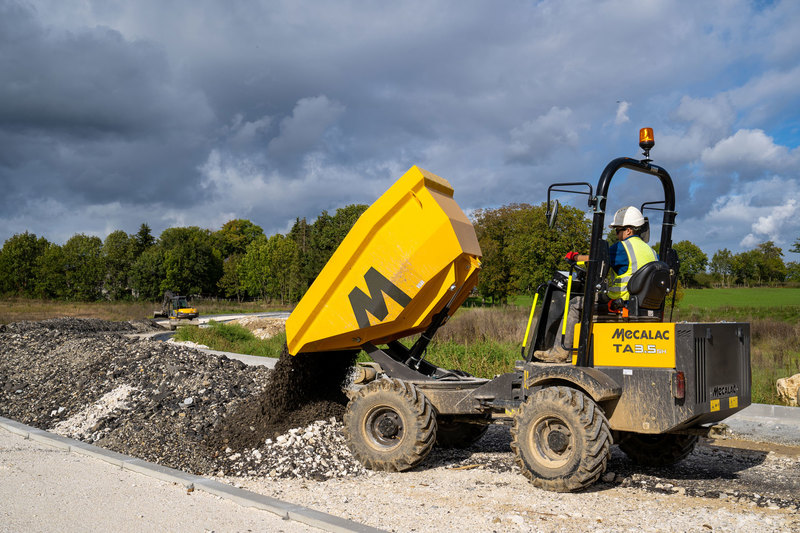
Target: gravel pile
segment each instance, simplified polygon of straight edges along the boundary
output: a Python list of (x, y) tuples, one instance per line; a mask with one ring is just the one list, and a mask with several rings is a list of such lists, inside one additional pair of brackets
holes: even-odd
[[(67, 318), (35, 322), (24, 322), (0, 326), (0, 414), (11, 419), (143, 459), (196, 474), (321, 479), (366, 473), (345, 447), (339, 420), (346, 399), (338, 388), (330, 400), (323, 397), (332, 386), (320, 389), (312, 378), (304, 381), (308, 389), (319, 393), (305, 404), (297, 395), (286, 397), (285, 386), (270, 381), (270, 370), (174, 344), (138, 338), (130, 334), (159, 330), (152, 321), (123, 323)], [(273, 373), (283, 385), (300, 375), (313, 375), (308, 363), (298, 366), (286, 354)], [(327, 364), (323, 374), (329, 382), (335, 365)], [(302, 408), (292, 412), (292, 401)]]

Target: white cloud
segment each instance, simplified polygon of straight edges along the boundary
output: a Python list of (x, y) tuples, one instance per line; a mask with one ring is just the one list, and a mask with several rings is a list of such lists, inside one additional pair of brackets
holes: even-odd
[(626, 101), (622, 101), (618, 103), (618, 105), (615, 120), (615, 125), (620, 125), (631, 121), (627, 113), (630, 106), (630, 103)]
[(241, 114), (237, 114), (233, 120), (230, 128), (231, 142), (238, 145), (248, 145), (256, 141), (261, 137), (267, 134), (272, 123), (272, 119), (268, 116), (264, 116), (252, 121), (248, 121), (244, 120)]
[(748, 171), (753, 168), (765, 169), (785, 169), (789, 160), (789, 151), (783, 146), (776, 145), (771, 137), (767, 136), (762, 130), (749, 130), (743, 129), (738, 131), (733, 135), (722, 140), (712, 147), (704, 149), (701, 155), (701, 161), (712, 169), (721, 168), (736, 171)]
[(783, 178), (774, 176), (768, 179), (744, 183), (741, 187), (718, 199), (705, 217), (691, 221), (692, 235), (688, 237), (690, 240), (704, 242), (708, 235), (729, 235), (736, 240), (724, 246), (735, 248), (739, 246), (748, 249), (768, 240), (775, 242), (779, 246), (787, 246), (793, 242), (800, 233), (800, 204), (796, 198), (800, 198), (800, 180), (793, 178)]
[(296, 158), (316, 146), (325, 131), (337, 121), (345, 112), (345, 107), (338, 102), (332, 100), (324, 95), (300, 99), (295, 106), (291, 116), (282, 120), (280, 124), (280, 135), (268, 143), (268, 155), (280, 160)]
[(531, 121), (527, 121), (510, 131), (511, 141), (506, 152), (508, 161), (527, 163), (535, 163), (543, 161), (554, 151), (560, 148), (576, 146), (580, 136), (578, 131), (586, 126), (574, 124), (572, 118), (572, 109), (553, 107), (546, 113)]

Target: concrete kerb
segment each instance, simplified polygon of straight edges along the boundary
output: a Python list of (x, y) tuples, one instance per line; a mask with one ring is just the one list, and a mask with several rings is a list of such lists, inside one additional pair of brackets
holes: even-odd
[(765, 422), (767, 421), (800, 426), (800, 408), (796, 407), (762, 404), (752, 404), (730, 418)]
[(239, 488), (214, 480), (194, 475), (125, 455), (29, 426), (4, 417), (0, 417), (0, 428), (22, 437), (63, 450), (96, 458), (122, 468), (164, 481), (178, 484), (187, 489), (200, 490), (236, 503), (242, 506), (255, 508), (271, 512), (286, 520), (292, 520), (327, 531), (334, 532), (380, 533), (382, 530), (325, 513)]

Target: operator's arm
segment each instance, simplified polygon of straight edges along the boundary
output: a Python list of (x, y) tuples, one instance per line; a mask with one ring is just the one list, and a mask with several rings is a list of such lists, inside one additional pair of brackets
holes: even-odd
[(569, 261), (578, 262), (584, 262), (589, 260), (589, 256), (588, 255), (584, 255), (578, 254), (579, 253), (573, 251), (566, 254), (565, 258)]

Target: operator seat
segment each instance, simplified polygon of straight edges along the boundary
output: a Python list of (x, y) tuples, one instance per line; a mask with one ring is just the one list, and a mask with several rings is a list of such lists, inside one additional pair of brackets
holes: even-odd
[(631, 277), (628, 283), (628, 291), (630, 295), (627, 305), (629, 316), (655, 316), (654, 311), (660, 310), (671, 285), (670, 267), (667, 263), (660, 261), (653, 261), (639, 268)]

